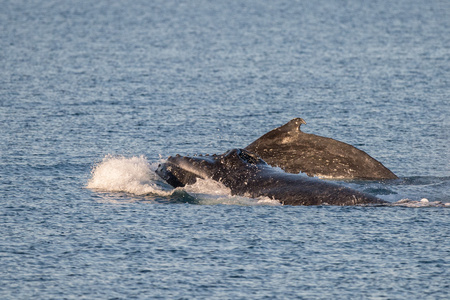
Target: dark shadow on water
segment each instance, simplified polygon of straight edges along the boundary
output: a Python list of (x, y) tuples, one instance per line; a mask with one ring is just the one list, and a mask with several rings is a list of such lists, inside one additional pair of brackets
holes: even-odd
[(166, 196), (162, 196), (157, 194), (137, 195), (129, 193), (123, 192), (110, 192), (94, 191), (92, 196), (97, 202), (104, 203), (117, 204), (142, 203), (175, 204), (200, 204), (198, 199), (190, 195), (186, 192), (181, 190), (176, 190), (170, 195)]
[(153, 199), (156, 203), (175, 204), (200, 204), (199, 200), (186, 192), (181, 190), (175, 190), (173, 194), (171, 196), (163, 197), (159, 196)]

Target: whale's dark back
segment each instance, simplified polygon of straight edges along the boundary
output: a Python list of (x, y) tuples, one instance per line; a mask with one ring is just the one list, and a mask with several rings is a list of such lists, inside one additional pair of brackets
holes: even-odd
[(179, 187), (194, 183), (199, 178), (208, 178), (220, 182), (230, 189), (232, 194), (246, 196), (254, 198), (263, 197), (279, 200), (282, 204), (291, 205), (350, 205), (373, 204), (382, 204), (386, 202), (373, 196), (345, 187), (340, 186), (326, 181), (297, 174), (289, 174), (268, 165), (260, 158), (254, 154), (244, 149), (233, 149), (221, 155), (217, 155), (206, 159), (202, 157), (172, 157), (158, 167), (157, 174), (174, 187)]
[(286, 124), (267, 133), (246, 147), (245, 149), (256, 154), (266, 161), (270, 165), (279, 167), (287, 172), (297, 174), (301, 172), (311, 176), (320, 176), (328, 178), (374, 180), (387, 179), (395, 179), (398, 177), (378, 161), (370, 156), (365, 152), (345, 143), (329, 138), (305, 133), (300, 130), (300, 124), (306, 124), (303, 119), (298, 118), (292, 120)]

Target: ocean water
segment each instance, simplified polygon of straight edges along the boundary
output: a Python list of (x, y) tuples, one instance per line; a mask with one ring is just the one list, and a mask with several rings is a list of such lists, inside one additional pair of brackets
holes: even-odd
[[(261, 299), (449, 299), (450, 294), (450, 1), (437, 1), (284, 1), (23, 1), (0, 1), (0, 299)], [(174, 191), (153, 172), (169, 155), (220, 154), (231, 148), (244, 147), (263, 134), (298, 116), (307, 121), (301, 130), (347, 142), (370, 154), (399, 176), (398, 180), (383, 182), (337, 182), (380, 197), (392, 203), (389, 207), (303, 207), (281, 206), (276, 201), (232, 196), (227, 188), (207, 179)]]

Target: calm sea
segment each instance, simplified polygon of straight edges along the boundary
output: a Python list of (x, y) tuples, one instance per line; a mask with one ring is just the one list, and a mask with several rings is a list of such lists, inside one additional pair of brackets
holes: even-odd
[[(449, 299), (450, 291), (450, 1), (386, 1), (108, 1), (0, 0), (0, 299)], [(173, 190), (153, 173), (159, 162), (173, 154), (222, 153), (231, 148), (244, 147), (258, 137), (298, 116), (308, 121), (303, 131), (342, 140), (367, 152), (401, 177), (392, 182), (337, 182), (393, 202), (391, 207), (284, 207), (271, 200), (231, 196), (227, 189), (213, 181), (202, 181), (183, 189)]]

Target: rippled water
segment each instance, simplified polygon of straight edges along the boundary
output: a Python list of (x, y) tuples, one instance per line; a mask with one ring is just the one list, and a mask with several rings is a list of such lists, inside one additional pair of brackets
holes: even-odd
[[(279, 1), (268, 3), (257, 1), (131, 1), (98, 1), (2, 1), (0, 13), (0, 200), (0, 299), (142, 298), (370, 298), (447, 299), (450, 293), (450, 242), (449, 217), (450, 189), (450, 104), (450, 3), (446, 1), (374, 1), (362, 4), (357, 1)], [(222, 153), (231, 148), (244, 147), (263, 134), (299, 116), (308, 122), (301, 130), (341, 140), (362, 149), (391, 169), (401, 179), (388, 182), (337, 182), (381, 197), (396, 205), (388, 207), (283, 207), (270, 200), (232, 196), (224, 186), (208, 180), (175, 191), (153, 173), (159, 162), (173, 154)]]

